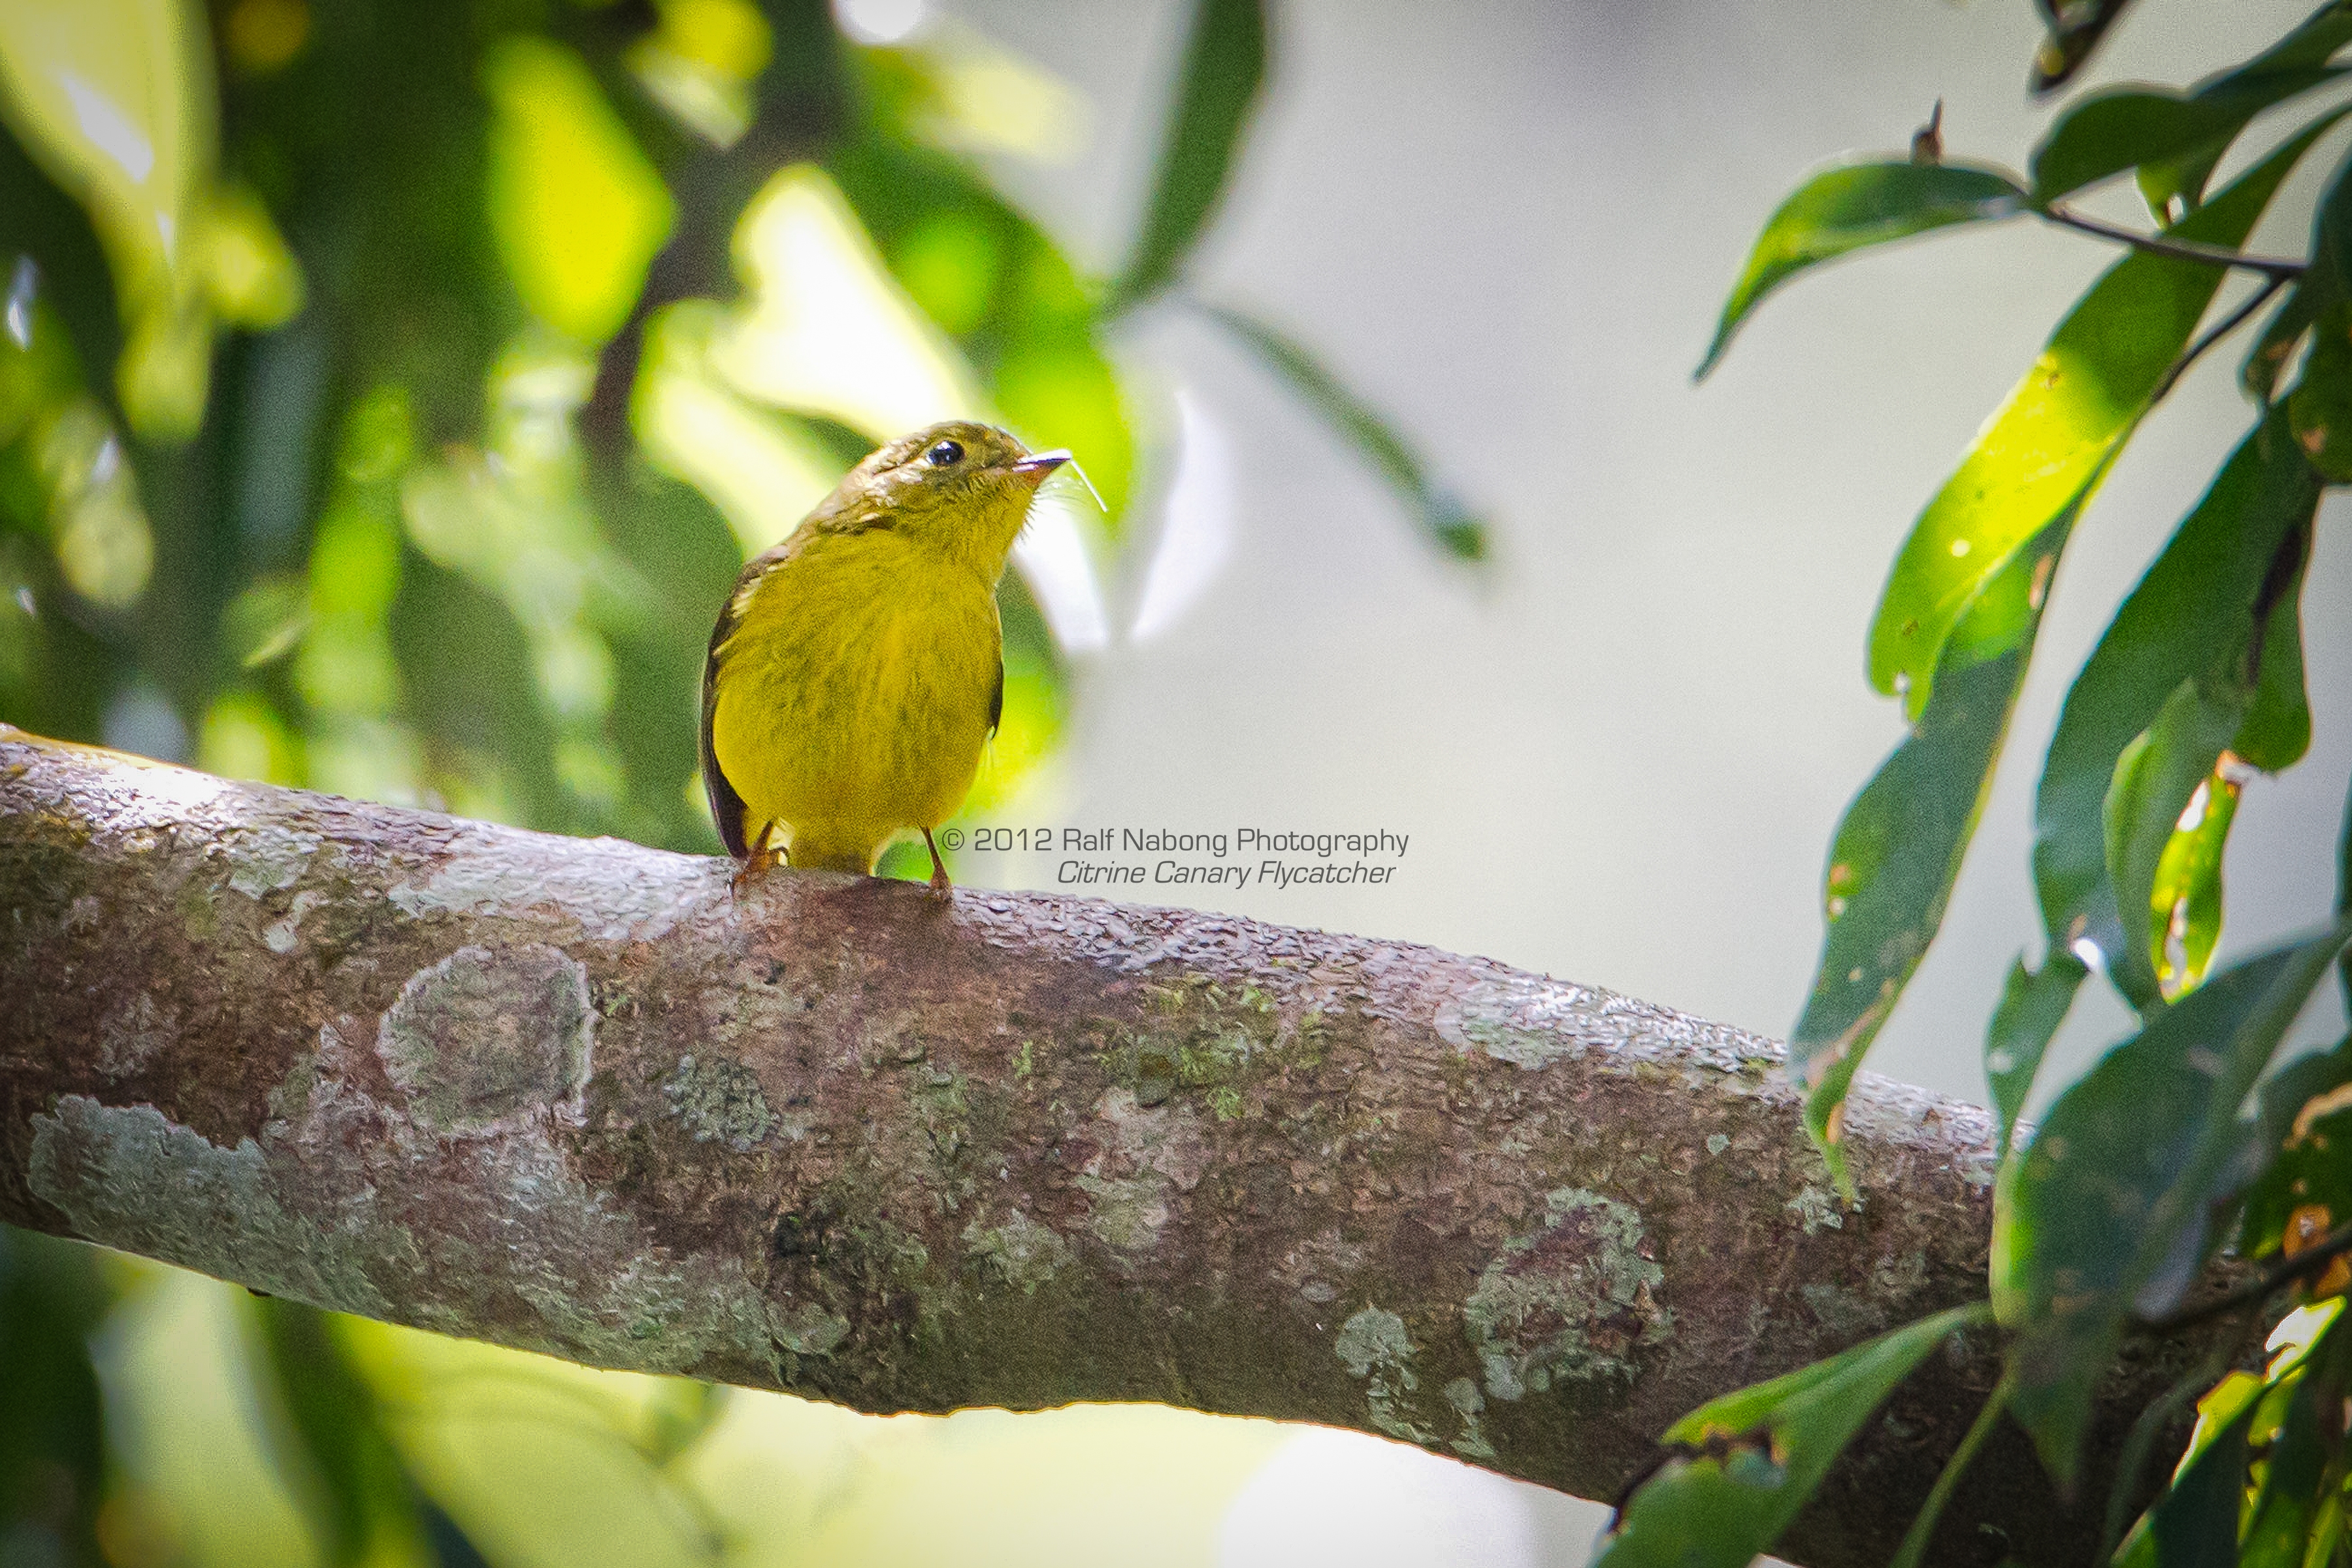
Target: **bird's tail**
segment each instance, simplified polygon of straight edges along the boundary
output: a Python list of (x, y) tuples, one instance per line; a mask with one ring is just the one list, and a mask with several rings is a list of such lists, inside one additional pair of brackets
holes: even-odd
[(828, 832), (821, 827), (802, 829), (793, 833), (786, 852), (786, 862), (794, 868), (833, 870), (870, 876), (889, 841), (887, 837), (879, 843), (869, 842), (864, 834)]

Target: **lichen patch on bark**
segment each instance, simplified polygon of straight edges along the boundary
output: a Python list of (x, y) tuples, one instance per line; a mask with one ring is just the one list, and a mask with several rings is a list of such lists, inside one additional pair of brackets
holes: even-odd
[(1646, 1254), (1641, 1216), (1630, 1205), (1581, 1188), (1559, 1188), (1545, 1194), (1545, 1220), (1535, 1231), (1510, 1239), (1483, 1271), (1465, 1307), (1465, 1329), (1482, 1368), (1487, 1395), (1514, 1402), (1565, 1381), (1585, 1384), (1629, 1381), (1640, 1371), (1635, 1351), (1664, 1340), (1672, 1331), (1672, 1316), (1657, 1300), (1664, 1273)]
[(147, 1105), (111, 1107), (82, 1095), (61, 1096), (53, 1114), (35, 1115), (28, 1182), (36, 1194), (68, 1215), (82, 1234), (108, 1238), (109, 1244), (344, 1311), (382, 1316), (392, 1304), (369, 1277), (374, 1259), (415, 1252), (415, 1243), (400, 1227), (382, 1220), (364, 1201), (344, 1207), (326, 1225), (306, 1212), (297, 1193), (281, 1194), (263, 1150), (251, 1138), (223, 1149)]
[(1420, 1384), (1413, 1363), (1417, 1352), (1404, 1321), (1397, 1314), (1370, 1304), (1345, 1321), (1333, 1347), (1350, 1376), (1365, 1381), (1368, 1420), (1379, 1431), (1402, 1440), (1433, 1447), (1439, 1439), (1413, 1418), (1413, 1399)]
[(768, 1103), (756, 1074), (744, 1063), (729, 1058), (690, 1053), (681, 1056), (672, 1074), (662, 1083), (662, 1091), (674, 1113), (684, 1122), (697, 1142), (718, 1142), (739, 1153), (747, 1153), (776, 1134), (781, 1120)]
[(436, 1131), (474, 1131), (524, 1111), (564, 1110), (577, 1116), (582, 1091), (590, 1075), (595, 1018), (583, 966), (559, 951), (539, 943), (501, 951), (469, 945), (410, 977), (383, 1020), (377, 1047), (389, 1078), (407, 1094), (410, 1114), (420, 1127)]
[(1210, 1154), (1197, 1116), (1181, 1103), (1144, 1106), (1130, 1089), (1117, 1086), (1103, 1092), (1088, 1127), (1096, 1148), (1073, 1184), (1090, 1199), (1089, 1226), (1101, 1240), (1123, 1254), (1150, 1248), (1171, 1220), (1171, 1193), (1188, 1193), (1198, 1184), (1209, 1165)]

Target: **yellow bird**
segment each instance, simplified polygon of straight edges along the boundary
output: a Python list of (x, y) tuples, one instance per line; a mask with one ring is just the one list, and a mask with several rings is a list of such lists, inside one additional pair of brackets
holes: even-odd
[(919, 830), (932, 853), (934, 890), (950, 887), (931, 831), (961, 807), (1002, 713), (1003, 678), (996, 587), (1040, 482), (1069, 458), (1065, 450), (1031, 454), (1011, 435), (983, 424), (950, 421), (902, 437), (873, 452), (781, 543), (745, 565), (712, 633), (701, 686), (700, 762), (709, 805), (722, 838), (747, 875), (768, 864), (773, 843), (792, 866), (869, 873), (899, 835)]

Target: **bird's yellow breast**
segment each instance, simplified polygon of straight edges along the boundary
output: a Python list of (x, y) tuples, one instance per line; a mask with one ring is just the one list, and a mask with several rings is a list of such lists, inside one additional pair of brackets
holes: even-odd
[(1001, 669), (1001, 631), (992, 586), (965, 566), (875, 530), (851, 535), (815, 536), (745, 587), (733, 633), (715, 652), (711, 744), (717, 762), (745, 805), (746, 834), (756, 837), (769, 823), (781, 826), (793, 864), (866, 871), (898, 832), (935, 827), (957, 809), (971, 784), (986, 742)]

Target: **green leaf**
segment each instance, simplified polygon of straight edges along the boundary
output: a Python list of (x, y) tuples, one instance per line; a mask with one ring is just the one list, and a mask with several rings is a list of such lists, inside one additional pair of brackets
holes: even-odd
[[(2109, 89), (2083, 100), (2063, 116), (2032, 155), (2032, 200), (2043, 205), (2136, 166), (2173, 164), (2193, 169), (2206, 153), (2215, 160), (2250, 120), (2268, 108), (2346, 74), (2343, 69), (2316, 67), (2254, 70), (2251, 68), (2221, 76), (2188, 93), (2134, 89)], [(2330, 8), (2330, 19), (2352, 37), (2352, 23)], [(2166, 204), (2151, 201), (2151, 208), (2163, 219)]]
[(2240, 1221), (2237, 1247), (2242, 1256), (2257, 1259), (2278, 1252), (2294, 1215), (2314, 1205), (2325, 1212), (2319, 1228), (2324, 1231), (2352, 1217), (2352, 1036), (2331, 1049), (2301, 1058), (2280, 1069), (2263, 1086), (2261, 1100), (2261, 1144), (2270, 1156), (2267, 1165), (2249, 1189)]
[(2158, 719), (2185, 683), (2239, 672), (2252, 635), (2254, 612), (2283, 542), (2308, 522), (2317, 500), (2318, 483), (2287, 433), (2283, 414), (2275, 412), (2242, 441), (2115, 616), (2070, 689), (2043, 764), (2036, 799), (2035, 879), (2049, 942), (2070, 950), (2087, 940), (2135, 1004), (2153, 998), (2155, 979), (2127, 944), (2110, 869), (2107, 801), (2126, 748)]
[(2095, 1386), (2107, 1370), (2127, 1313), (2158, 1316), (2175, 1305), (2208, 1250), (2207, 1209), (2224, 1184), (2243, 1138), (2236, 1114), (2309, 992), (2352, 933), (2349, 921), (2313, 938), (2237, 964), (2175, 1004), (2157, 1009), (2137, 1036), (2115, 1048), (2061, 1097), (2021, 1154), (2005, 1163), (1997, 1186), (1991, 1266), (1993, 1305), (2011, 1334), (2010, 1373), (2017, 1384), (2011, 1409), (2062, 1485), (2072, 1486)]
[(1108, 308), (1113, 312), (1129, 309), (1158, 294), (1171, 281), (1206, 226), (1226, 186), (1231, 168), (1262, 85), (1266, 63), (1266, 23), (1261, 0), (1199, 0), (1179, 81), (1174, 114), (1143, 227), (1125, 269), (1113, 288)]
[(2042, 601), (2035, 584), (2046, 581), (2072, 513), (2053, 527), (2039, 549), (2019, 553), (1989, 586), (1950, 641), (1947, 667), (1927, 711), (1849, 807), (1833, 841), (1824, 881), (1825, 936), (1814, 984), (1790, 1042), (1790, 1071), (1807, 1089), (1806, 1123), (1843, 1187), (1852, 1192), (1840, 1137), (1840, 1108), (1853, 1074), (1936, 934), (1986, 793), (2024, 672)]
[(2338, 300), (2314, 321), (2312, 342), (2300, 381), (2286, 400), (2294, 437), (2315, 468), (2332, 483), (2352, 482), (2352, 300)]
[(2071, 952), (2053, 947), (2039, 972), (2028, 970), (2021, 956), (2013, 964), (1988, 1032), (1985, 1062), (1996, 1118), (1999, 1152), (2006, 1157), (2013, 1133), (2049, 1044), (2069, 1011), (2087, 969)]
[(416, 1490), (383, 1426), (375, 1395), (344, 1357), (331, 1316), (306, 1305), (272, 1298), (255, 1301), (262, 1355), (257, 1370), (270, 1377), (276, 1405), (264, 1407), (277, 1428), (277, 1448), (289, 1462), (294, 1492), (304, 1506), (326, 1563), (341, 1566), (413, 1554), (423, 1535)]
[[(2341, 311), (2352, 296), (2352, 153), (2348, 153), (2333, 174), (2317, 205), (2314, 221), (2310, 266), (2266, 326), (2242, 369), (2241, 379), (2251, 395), (2267, 405), (2278, 380), (2306, 331)], [(2341, 369), (2323, 360), (2323, 384), (2338, 378)], [(2340, 108), (2321, 118), (2320, 125), (2330, 124), (2347, 111)], [(2334, 396), (2315, 392), (2322, 402), (2333, 405)]]
[(1980, 1302), (1947, 1310), (1767, 1383), (1727, 1394), (1682, 1419), (1664, 1435), (1664, 1444), (1683, 1449), (1634, 1494), (1593, 1568), (1741, 1568), (1769, 1549), (1795, 1517), (1859, 1428), (1918, 1363), (1950, 1334), (1986, 1320)]
[(2190, 209), (2199, 205), (2210, 172), (2248, 121), (2262, 110), (2341, 74), (2326, 68), (2332, 54), (2352, 38), (2352, 5), (2331, 0), (2267, 49), (2236, 68), (2211, 75), (2186, 92), (2119, 88), (2093, 95), (2065, 114), (2036, 151), (2032, 161), (2036, 200), (2045, 202), (2137, 164), (2143, 195), (2160, 222), (2170, 217), (2175, 198)]
[(2224, 851), (2240, 795), (2239, 784), (2224, 761), (2201, 784), (2162, 850), (2154, 872), (2149, 904), (2150, 955), (2159, 993), (2169, 1002), (2202, 983), (2218, 942), (2223, 907), (2222, 869)]
[[(2347, 789), (2345, 822), (2340, 831), (2338, 847), (2339, 885), (2336, 911), (2339, 919), (2352, 918), (2352, 789)], [(2352, 952), (2348, 952), (2342, 961), (2340, 980), (2345, 994), (2347, 1012), (2352, 1012)]]
[[(2054, 520), (2084, 502), (2140, 419), (2212, 300), (2222, 273), (2216, 266), (2137, 252), (2110, 268), (2062, 322), (2037, 361), (1977, 438), (1962, 464), (1919, 517), (1895, 563), (1869, 636), (1869, 677), (1881, 691), (1901, 692), (1914, 719), (1926, 708), (1946, 638), (1988, 584)], [(2276, 188), (2332, 116), (2291, 140), (2168, 234), (2233, 247), (2242, 242)]]
[(2048, 34), (2036, 50), (2029, 80), (2030, 90), (2038, 96), (2062, 87), (2085, 63), (2108, 29), (2118, 20), (2132, 0), (2039, 0), (2039, 6), (2049, 25)]
[(1715, 337), (1695, 376), (1703, 380), (1719, 362), (1737, 331), (1767, 294), (1801, 271), (1862, 248), (1899, 240), (1952, 224), (2005, 218), (2026, 209), (2027, 193), (2007, 175), (1994, 170), (1959, 165), (1887, 161), (1832, 167), (1813, 176), (1785, 200), (1767, 223), (1722, 312)]
[(1447, 554), (1465, 561), (1483, 560), (1486, 550), (1486, 525), (1447, 491), (1432, 481), (1421, 461), (1384, 420), (1296, 342), (1244, 313), (1203, 302), (1198, 308), (1248, 345), (1382, 475), (1424, 534)]
[(2248, 1454), (2248, 1439), (2263, 1380), (2242, 1373), (2231, 1373), (2200, 1402), (2198, 1425), (2167, 1490), (2147, 1512), (2116, 1557), (2117, 1568), (2185, 1568), (2231, 1564), (2235, 1561)]
[[(2333, 1452), (2341, 1444), (2343, 1390), (2324, 1380), (2309, 1360), (2295, 1381), (2272, 1442), (2267, 1445), (2262, 1482), (2236, 1557), (2242, 1568), (2301, 1568), (2325, 1482), (2341, 1486), (2341, 1470), (2331, 1475)], [(2332, 1563), (2336, 1554), (2332, 1550), (2321, 1556), (2321, 1563)], [(2327, 1362), (2341, 1363), (2340, 1353), (2325, 1357)]]
[(2247, 656), (2257, 665), (2252, 705), (2231, 748), (2240, 758), (2266, 772), (2276, 773), (2299, 761), (2310, 745), (2311, 719), (2305, 688), (2300, 622), (2300, 597), (2314, 528), (2308, 521), (2282, 542), (2255, 604), (2261, 629)]
[(2128, 998), (2144, 1006), (2158, 997), (2162, 933), (2151, 927), (2158, 865), (2176, 837), (2196, 792), (2211, 777), (2246, 709), (2247, 692), (2210, 689), (2203, 680), (2183, 680), (2149, 728), (2127, 745), (2116, 763), (2103, 810), (2107, 865), (2123, 939), (2109, 957), (2111, 977)]

